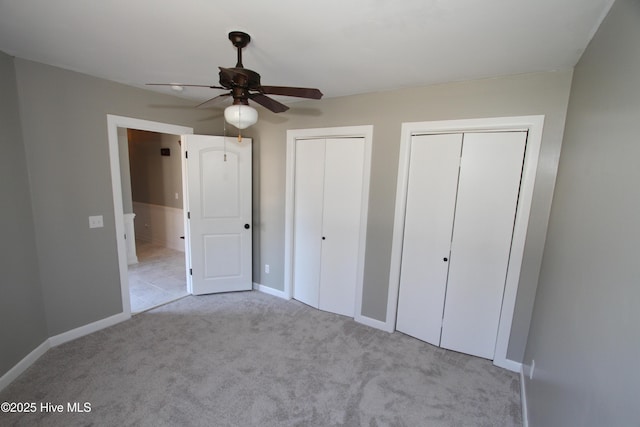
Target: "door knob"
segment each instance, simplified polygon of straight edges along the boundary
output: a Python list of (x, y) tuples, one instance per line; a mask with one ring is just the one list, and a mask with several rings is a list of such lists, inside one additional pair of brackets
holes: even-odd
[(326, 239), (325, 236), (322, 236), (322, 240), (325, 240)]
[(250, 227), (250, 225), (249, 224), (245, 224), (244, 227), (245, 229), (249, 229)]
[(446, 257), (442, 259), (444, 260), (442, 261), (447, 262), (448, 260), (448, 258)]

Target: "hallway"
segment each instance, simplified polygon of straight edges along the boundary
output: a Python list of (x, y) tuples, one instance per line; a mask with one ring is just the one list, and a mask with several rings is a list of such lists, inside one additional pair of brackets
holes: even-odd
[(139, 262), (129, 266), (129, 283), (131, 302), (131, 313), (136, 314), (167, 303), (188, 295), (186, 287), (185, 256), (183, 252), (136, 240), (136, 250)]

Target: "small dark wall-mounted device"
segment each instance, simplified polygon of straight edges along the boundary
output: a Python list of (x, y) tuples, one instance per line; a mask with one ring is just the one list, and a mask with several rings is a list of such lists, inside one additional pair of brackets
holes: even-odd
[(161, 148), (160, 153), (161, 151), (161, 156), (170, 156), (170, 148)]

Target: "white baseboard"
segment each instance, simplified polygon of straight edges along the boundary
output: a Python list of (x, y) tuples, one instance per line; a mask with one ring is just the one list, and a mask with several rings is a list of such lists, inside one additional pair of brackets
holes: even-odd
[(525, 380), (524, 369), (524, 365), (522, 365), (520, 371), (521, 396), (521, 405), (522, 415), (523, 427), (528, 427), (528, 413), (526, 393)]
[(391, 333), (392, 331), (388, 323), (362, 315), (356, 315), (354, 316), (354, 320), (359, 323), (387, 332)]
[(21, 374), (50, 349), (50, 344), (48, 339), (47, 339), (32, 351), (1, 377), (0, 378), (0, 391), (2, 390), (17, 378)]
[(120, 313), (109, 317), (74, 329), (51, 337), (46, 340), (21, 360), (0, 378), (0, 391), (6, 387), (35, 362), (51, 348), (73, 340), (130, 319), (131, 314)]
[(115, 315), (105, 318), (60, 334), (50, 337), (48, 341), (51, 347), (54, 347), (81, 337), (130, 319), (130, 314), (120, 313)]
[(522, 369), (522, 364), (509, 359), (502, 359), (496, 358), (492, 361), (494, 365), (517, 373), (521, 371)]
[(253, 289), (264, 293), (284, 299), (288, 300), (290, 299), (286, 294), (284, 291), (282, 291), (263, 285), (254, 282), (253, 285)]

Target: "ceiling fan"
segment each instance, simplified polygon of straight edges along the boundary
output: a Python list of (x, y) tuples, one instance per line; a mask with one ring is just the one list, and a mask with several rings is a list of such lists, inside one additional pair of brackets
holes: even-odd
[(257, 111), (249, 106), (249, 99), (276, 113), (284, 112), (290, 108), (266, 95), (281, 95), (312, 99), (320, 99), (323, 95), (320, 90), (313, 88), (306, 88), (282, 86), (266, 86), (261, 84), (259, 74), (252, 70), (245, 68), (242, 63), (242, 50), (251, 40), (249, 34), (239, 31), (231, 31), (228, 36), (233, 45), (237, 48), (237, 65), (232, 68), (219, 67), (219, 86), (209, 85), (185, 84), (174, 83), (170, 84), (164, 83), (151, 83), (147, 85), (202, 87), (231, 90), (228, 92), (214, 97), (198, 105), (199, 108), (210, 106), (222, 99), (232, 97), (233, 105), (225, 109), (225, 120), (240, 129), (251, 126), (257, 122)]

